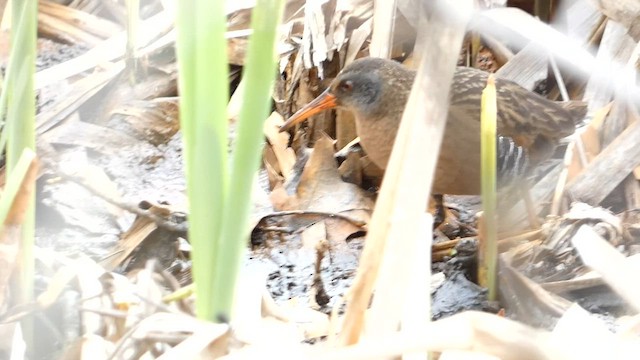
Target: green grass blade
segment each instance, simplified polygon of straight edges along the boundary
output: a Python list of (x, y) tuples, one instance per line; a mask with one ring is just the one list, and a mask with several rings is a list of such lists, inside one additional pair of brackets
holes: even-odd
[(35, 149), (35, 134), (34, 130), (35, 116), (35, 100), (34, 79), (36, 50), (37, 12), (37, 1), (33, 0), (14, 3), (12, 8), (15, 30), (12, 34), (12, 45), (10, 55), (12, 65), (15, 64), (11, 77), (7, 80), (8, 86), (5, 90), (8, 92), (9, 104), (7, 111), (7, 121), (11, 123), (7, 150), (7, 169), (9, 174), (17, 162), (25, 147)]
[(243, 251), (246, 248), (250, 230), (248, 226), (253, 185), (255, 181), (263, 144), (263, 123), (271, 109), (271, 93), (277, 71), (277, 57), (275, 44), (277, 29), (283, 12), (284, 0), (258, 0), (252, 12), (252, 26), (253, 32), (248, 49), (244, 76), (246, 82), (243, 97), (244, 106), (240, 109), (237, 139), (234, 148), (231, 175), (230, 194), (226, 207), (219, 255), (216, 259), (216, 292), (228, 294), (216, 304), (215, 311), (223, 316), (231, 316), (233, 301), (233, 292), (241, 263)]
[(227, 154), (227, 129), (226, 106), (228, 99), (228, 69), (225, 38), (226, 20), (223, 1), (185, 0), (178, 3), (178, 29), (177, 50), (179, 71), (180, 107), (181, 126), (184, 143), (185, 170), (187, 181), (187, 191), (189, 199), (189, 237), (194, 249), (192, 253), (194, 278), (197, 290), (196, 312), (200, 318), (214, 320), (212, 308), (214, 302), (212, 262), (217, 253), (215, 240), (220, 234), (228, 175)]
[[(5, 76), (2, 80), (2, 90), (0, 96), (0, 122), (5, 117), (8, 98), (9, 80), (15, 76), (16, 68), (21, 62), (17, 56), (9, 56), (5, 72)], [(7, 128), (6, 123), (3, 123), (2, 129), (0, 135), (0, 152), (4, 150), (6, 146), (9, 131)], [(27, 29), (25, 26), (18, 26), (14, 35), (15, 38), (20, 39), (25, 37)], [(18, 24), (22, 24), (25, 20), (26, 12), (22, 11)]]
[[(7, 157), (6, 167), (8, 176), (11, 177), (24, 150), (29, 149), (35, 152), (35, 88), (34, 83), (37, 33), (37, 9), (38, 4), (36, 0), (26, 0), (20, 2), (14, 1), (12, 5), (12, 25), (10, 61), (15, 66), (7, 81), (8, 87), (2, 90), (7, 92), (7, 117), (6, 130), (7, 147), (6, 151)], [(14, 300), (19, 303), (27, 303), (33, 300), (34, 268), (34, 259), (33, 254), (35, 221), (34, 206), (34, 197), (32, 196), (21, 227), (21, 253), (20, 266), (16, 274), (20, 287), (19, 291), (16, 291)], [(34, 345), (34, 331), (31, 319), (27, 318), (22, 321), (24, 338), (27, 344)]]

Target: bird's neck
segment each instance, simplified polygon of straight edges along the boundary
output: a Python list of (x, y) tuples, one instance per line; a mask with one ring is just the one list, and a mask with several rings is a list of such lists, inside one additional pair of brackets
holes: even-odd
[(369, 118), (365, 118), (357, 114), (356, 117), (356, 129), (362, 146), (373, 163), (385, 170), (394, 143), (398, 128), (398, 121), (395, 117), (389, 118), (390, 117), (381, 118), (375, 117)]

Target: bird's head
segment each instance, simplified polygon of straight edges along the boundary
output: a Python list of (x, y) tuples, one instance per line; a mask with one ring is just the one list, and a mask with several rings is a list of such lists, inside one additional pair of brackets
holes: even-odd
[[(357, 118), (374, 118), (389, 111), (388, 106), (396, 104), (389, 104), (389, 99), (393, 99), (396, 91), (404, 92), (405, 101), (413, 79), (411, 72), (394, 61), (376, 58), (363, 58), (355, 61), (343, 69), (339, 75), (332, 81), (330, 85), (321, 95), (299, 110), (287, 120), (279, 131), (284, 131), (312, 116), (322, 111), (335, 108), (341, 108), (353, 112)], [(381, 101), (382, 97), (387, 98), (387, 102)], [(409, 81), (403, 81), (406, 77)]]

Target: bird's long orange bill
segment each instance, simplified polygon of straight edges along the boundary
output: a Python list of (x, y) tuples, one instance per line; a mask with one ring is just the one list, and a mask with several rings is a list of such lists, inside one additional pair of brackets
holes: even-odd
[(287, 120), (280, 128), (280, 133), (289, 129), (294, 125), (301, 122), (306, 119), (325, 110), (331, 109), (336, 107), (337, 105), (335, 96), (329, 92), (329, 89), (327, 89), (319, 96), (304, 107), (300, 109)]

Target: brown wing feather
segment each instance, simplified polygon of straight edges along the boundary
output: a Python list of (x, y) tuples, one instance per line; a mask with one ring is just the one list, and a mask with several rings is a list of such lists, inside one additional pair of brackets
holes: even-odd
[[(544, 158), (554, 149), (558, 140), (571, 134), (575, 131), (575, 125), (584, 115), (586, 108), (574, 103), (561, 103), (552, 101), (529, 91), (509, 80), (497, 79), (496, 84), (497, 89), (498, 131), (499, 135), (511, 137), (518, 145), (527, 148), (534, 163)], [(478, 111), (482, 91), (486, 84), (488, 73), (476, 69), (458, 67), (453, 84), (451, 104), (460, 108), (465, 108), (469, 111)], [(479, 119), (477, 113), (475, 117)]]

